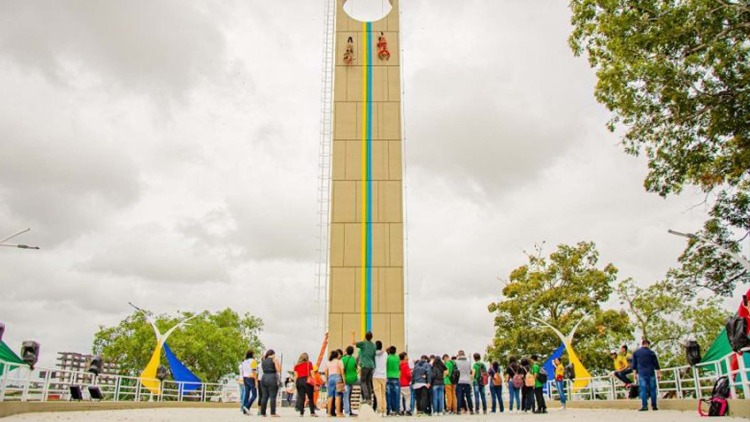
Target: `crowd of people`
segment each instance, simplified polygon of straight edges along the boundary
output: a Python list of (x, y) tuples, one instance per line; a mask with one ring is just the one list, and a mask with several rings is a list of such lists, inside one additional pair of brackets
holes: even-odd
[[(384, 350), (382, 341), (373, 341), (373, 333), (367, 332), (363, 340), (356, 342), (352, 333), (352, 344), (344, 350), (331, 350), (322, 377), (305, 352), (300, 355), (293, 369), (293, 377), (286, 382), (287, 401), (292, 402), (291, 392), (296, 389), (295, 409), (303, 417), (307, 407), (311, 416), (316, 417), (319, 390), (327, 392), (326, 412), (329, 416), (344, 417), (355, 416), (351, 403), (354, 386), (360, 384), (361, 406), (371, 406), (380, 416), (411, 415), (488, 414), (487, 396), (489, 391), (490, 413), (505, 412), (502, 394), (504, 388), (508, 389), (508, 411), (515, 412), (548, 413), (543, 389), (549, 380), (556, 387), (562, 410), (566, 408), (565, 380), (566, 368), (559, 358), (554, 360), (554, 378), (548, 380), (548, 373), (541, 367), (537, 354), (522, 358), (510, 357), (503, 370), (497, 360), (486, 366), (478, 352), (468, 357), (462, 349), (455, 355), (423, 355), (412, 361), (406, 352), (399, 352), (394, 345)], [(270, 401), (270, 416), (276, 417), (276, 399), (280, 384), (281, 366), (273, 350), (268, 350), (259, 363), (249, 350), (239, 368), (242, 388), (241, 411), (248, 415), (255, 400), (259, 400), (259, 415), (266, 416)], [(641, 349), (631, 356), (624, 345), (619, 353), (613, 351), (615, 370), (612, 375), (623, 382), (626, 388), (632, 388), (633, 381), (627, 376), (635, 372), (643, 405), (642, 410), (647, 410), (647, 399), (651, 398), (652, 409), (656, 410), (656, 381), (659, 370), (658, 360), (646, 341)], [(355, 358), (355, 347), (359, 351)]]

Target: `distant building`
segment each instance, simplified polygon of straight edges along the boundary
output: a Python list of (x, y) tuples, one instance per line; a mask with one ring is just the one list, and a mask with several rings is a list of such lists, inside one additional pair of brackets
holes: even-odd
[[(56, 367), (57, 370), (51, 375), (51, 379), (56, 379), (61, 385), (80, 384), (88, 384), (93, 382), (93, 374), (87, 371), (94, 355), (71, 352), (58, 352)], [(104, 362), (102, 369), (96, 380), (97, 384), (111, 385), (115, 383), (115, 379), (112, 375), (119, 375), (119, 365), (111, 362)]]

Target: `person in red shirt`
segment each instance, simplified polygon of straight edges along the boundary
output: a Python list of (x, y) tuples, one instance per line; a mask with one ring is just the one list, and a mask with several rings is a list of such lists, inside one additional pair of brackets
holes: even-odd
[(313, 365), (309, 360), (308, 353), (302, 353), (299, 358), (297, 363), (294, 368), (294, 373), (297, 392), (296, 410), (299, 411), (301, 416), (304, 416), (305, 398), (307, 397), (309, 405), (311, 416), (315, 417), (315, 403), (313, 399), (314, 388), (312, 384), (308, 383), (308, 378), (313, 376)]
[[(410, 366), (409, 368), (408, 356), (405, 352), (399, 353), (400, 363), (400, 396), (403, 401), (403, 409), (410, 408), (411, 402), (411, 384), (412, 376)], [(411, 409), (399, 413), (402, 415), (412, 416)]]

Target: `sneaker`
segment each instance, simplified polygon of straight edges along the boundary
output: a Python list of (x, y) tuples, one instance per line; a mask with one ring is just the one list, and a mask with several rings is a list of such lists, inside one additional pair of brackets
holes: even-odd
[(658, 407), (654, 406), (652, 408), (653, 411), (658, 411)]
[(648, 411), (648, 408), (647, 407), (643, 407), (638, 410), (642, 412), (644, 411)]

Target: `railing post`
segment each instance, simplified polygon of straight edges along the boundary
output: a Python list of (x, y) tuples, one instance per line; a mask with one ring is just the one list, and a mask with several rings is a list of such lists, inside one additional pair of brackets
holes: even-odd
[(114, 395), (113, 401), (118, 402), (119, 400), (120, 386), (121, 382), (121, 378), (120, 376), (116, 376), (115, 380), (115, 384)]
[(611, 400), (615, 400), (617, 399), (616, 384), (614, 380), (615, 379), (611, 377), (609, 378), (610, 384), (610, 390), (611, 392), (609, 396)]
[(591, 400), (595, 400), (595, 392), (593, 379), (589, 379), (589, 385)]
[(28, 393), (30, 385), (31, 380), (32, 370), (29, 368), (28, 372), (24, 386), (21, 401), (25, 403), (28, 399)]
[(680, 372), (679, 368), (674, 368), (675, 385), (677, 397), (678, 399), (682, 399), (683, 397), (682, 391), (681, 380)]
[(159, 391), (158, 402), (162, 402), (163, 401), (164, 391), (164, 381), (160, 380), (159, 383)]
[(700, 383), (699, 369), (696, 365), (692, 367), (693, 371), (693, 377), (695, 385), (695, 389), (696, 399), (698, 399), (699, 400), (702, 396), (702, 391)]
[(6, 385), (7, 385), (7, 378), (9, 374), (10, 370), (9, 369), (10, 364), (6, 362), (5, 364), (4, 362), (3, 368), (2, 379), (0, 379), (0, 402), (4, 401)]
[(185, 383), (179, 382), (178, 385), (178, 402), (182, 402), (182, 398), (183, 394), (182, 395), (184, 384)]
[(139, 377), (137, 380), (136, 387), (136, 389), (134, 401), (136, 402), (140, 402), (141, 401), (140, 397), (141, 387), (141, 381)]
[(206, 400), (206, 383), (201, 383), (201, 402), (205, 402)]
[(737, 397), (736, 384), (734, 379), (734, 375), (731, 368), (731, 358), (735, 354), (731, 353), (725, 357), (727, 372), (727, 374), (729, 381), (731, 392), (731, 397), (736, 400)]
[(46, 402), (48, 398), (50, 379), (51, 371), (46, 371), (45, 376), (42, 393), (42, 402)]
[[(747, 370), (744, 360), (744, 356), (741, 354), (737, 354), (738, 368), (740, 376), (741, 385), (744, 393), (745, 399), (749, 399), (748, 395), (750, 394), (750, 384), (748, 379)], [(750, 353), (750, 349), (747, 350), (743, 349), (744, 353)]]
[(568, 379), (564, 380), (564, 388), (566, 389), (566, 393), (569, 393), (566, 395), (566, 399), (571, 401), (573, 400), (573, 396), (572, 391), (573, 393), (572, 383)]

